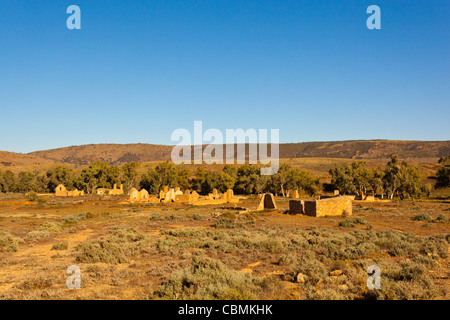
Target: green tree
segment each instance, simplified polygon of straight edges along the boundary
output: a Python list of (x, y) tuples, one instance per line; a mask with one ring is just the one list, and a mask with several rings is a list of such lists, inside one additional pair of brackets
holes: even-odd
[(31, 191), (36, 192), (45, 192), (46, 188), (44, 176), (37, 171), (32, 172), (28, 171), (23, 171), (18, 174), (18, 178), (16, 181), (16, 191), (19, 192), (26, 193)]
[(179, 168), (178, 171), (177, 182), (178, 188), (179, 186), (182, 190), (186, 190), (191, 189), (191, 172), (189, 169), (185, 168), (183, 169)]
[(236, 172), (236, 176), (230, 174), (226, 172), (221, 173), (220, 177), (221, 179), (222, 186), (221, 189), (223, 193), (229, 189), (233, 189), (235, 184), (235, 180), (237, 175), (237, 170)]
[(16, 177), (12, 171), (8, 170), (6, 170), (1, 176), (0, 182), (1, 186), (1, 191), (7, 193), (12, 192), (16, 192), (17, 190), (17, 181)]
[(423, 185), (421, 189), (421, 193), (425, 195), (426, 197), (430, 197), (430, 196), (432, 189), (432, 185), (430, 183), (426, 183), (428, 184)]
[(97, 161), (90, 164), (89, 167), (82, 170), (81, 175), (82, 180), (88, 193), (92, 193), (98, 188), (112, 188), (114, 183), (120, 183), (119, 175), (120, 177), (120, 168), (116, 166), (110, 166), (105, 162)]
[(329, 173), (331, 176), (331, 182), (337, 190), (339, 190), (341, 194), (356, 194), (356, 189), (353, 183), (353, 174), (352, 167), (348, 165), (342, 165), (334, 168), (335, 169), (330, 169)]
[(137, 186), (137, 182), (139, 163), (135, 162), (125, 163), (121, 168), (122, 172), (123, 181), (125, 185), (125, 188), (127, 192), (132, 189), (132, 188)]
[(441, 164), (441, 168), (437, 171), (436, 177), (437, 179), (435, 187), (438, 188), (443, 188), (450, 187), (450, 157), (443, 157), (441, 158), (440, 158), (438, 163)]
[(233, 181), (236, 181), (237, 177), (238, 169), (234, 166), (233, 166), (226, 164), (223, 169), (223, 172), (233, 179)]
[(367, 193), (368, 188), (370, 187), (369, 180), (370, 176), (370, 172), (366, 167), (366, 163), (363, 161), (359, 161), (357, 162), (353, 162), (351, 165), (351, 174), (353, 178), (352, 183), (356, 192), (357, 195), (362, 197), (363, 200), (364, 198)]
[(278, 172), (274, 175), (271, 178), (271, 184), (276, 194), (281, 193), (284, 197), (286, 192), (285, 191), (293, 187), (294, 186), (294, 182), (292, 174), (292, 171), (290, 166), (286, 164), (282, 164), (279, 168)]
[(149, 169), (146, 174), (142, 175), (140, 184), (141, 188), (144, 188), (149, 191), (149, 193), (157, 194), (161, 190), (163, 186), (175, 187), (179, 187), (184, 190), (191, 188), (191, 183), (190, 179), (191, 173), (188, 169), (175, 166), (172, 162), (164, 162), (159, 164), (153, 169)]
[(148, 172), (142, 175), (140, 183), (140, 187), (147, 190), (150, 194), (157, 194), (160, 190), (160, 183), (159, 179), (158, 174), (154, 169), (149, 169)]
[(393, 199), (394, 196), (400, 186), (399, 173), (401, 169), (401, 164), (397, 156), (393, 155), (390, 160), (387, 164), (384, 171), (383, 182), (383, 187), (386, 192), (389, 199)]
[(155, 167), (155, 171), (156, 171), (158, 175), (159, 185), (159, 189), (163, 186), (167, 186), (172, 187), (178, 186), (178, 170), (176, 166), (172, 163), (167, 161), (159, 164)]
[(54, 192), (55, 188), (60, 184), (63, 184), (66, 188), (70, 190), (74, 187), (75, 174), (72, 169), (62, 165), (58, 165), (46, 171), (44, 175), (44, 179), (46, 186), (46, 190), (49, 192)]
[(259, 194), (265, 190), (269, 182), (269, 176), (260, 176), (260, 167), (253, 165), (244, 165), (239, 167), (237, 171), (237, 176), (236, 181), (234, 186), (234, 190), (236, 194)]
[(369, 170), (368, 175), (368, 182), (370, 186), (372, 191), (372, 194), (374, 197), (379, 190), (382, 200), (384, 196), (383, 179), (384, 173), (382, 168), (377, 168), (375, 169)]
[(292, 183), (291, 188), (293, 189), (297, 189), (302, 190), (311, 196), (315, 195), (319, 190), (319, 180), (313, 177), (309, 172), (298, 169), (293, 169), (292, 171), (291, 169), (291, 174), (290, 183)]
[(218, 189), (219, 192), (222, 191), (221, 184), (221, 177), (219, 172), (215, 172), (207, 171), (203, 182), (201, 185), (201, 192), (202, 194), (206, 194), (211, 193), (214, 189)]
[(389, 199), (392, 199), (396, 193), (402, 201), (407, 196), (413, 199), (421, 194), (421, 178), (419, 170), (411, 166), (405, 161), (400, 161), (396, 155), (393, 155), (387, 164), (384, 172), (383, 181), (383, 185)]
[(413, 200), (421, 194), (422, 189), (421, 180), (421, 176), (419, 170), (413, 167), (408, 165), (406, 162), (402, 162), (401, 167), (399, 174), (399, 178), (400, 184), (398, 191), (399, 195), (402, 200), (407, 196)]
[(191, 185), (193, 190), (202, 193), (202, 185), (205, 183), (207, 174), (206, 170), (202, 167), (198, 167), (195, 173), (194, 178), (193, 180), (192, 178), (192, 183)]

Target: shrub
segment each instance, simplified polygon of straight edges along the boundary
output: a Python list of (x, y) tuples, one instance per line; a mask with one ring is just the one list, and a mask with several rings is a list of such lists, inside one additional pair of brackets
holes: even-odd
[(161, 234), (164, 235), (168, 235), (176, 237), (203, 237), (207, 235), (208, 231), (204, 229), (196, 228), (187, 228), (183, 229), (165, 230), (161, 230)]
[(346, 219), (340, 222), (339, 225), (341, 227), (345, 227), (354, 228), (356, 224), (368, 224), (367, 220), (363, 219), (365, 218), (358, 217), (356, 217), (352, 219)]
[(45, 238), (50, 235), (49, 234), (49, 233), (44, 231), (34, 230), (36, 231), (31, 231), (27, 233), (27, 238), (34, 239), (38, 239)]
[(49, 236), (53, 233), (59, 233), (61, 230), (61, 224), (56, 222), (44, 222), (38, 229), (30, 232), (27, 235), (28, 238), (39, 239), (44, 238)]
[(48, 288), (52, 286), (54, 282), (53, 278), (48, 277), (41, 275), (36, 276), (38, 277), (32, 277), (34, 278), (26, 279), (22, 284), (15, 286), (19, 289), (26, 290), (32, 290), (43, 289)]
[(8, 231), (0, 229), (0, 251), (12, 252), (16, 252), (18, 249), (19, 239), (11, 235)]
[(36, 200), (37, 203), (41, 205), (43, 205), (47, 203), (47, 199), (40, 197), (39, 196)]
[(302, 256), (298, 262), (291, 267), (291, 275), (296, 279), (297, 275), (301, 273), (307, 276), (308, 281), (316, 282), (325, 279), (328, 275), (328, 271), (324, 265), (318, 260), (316, 258), (311, 252), (308, 252)]
[(378, 248), (374, 243), (370, 242), (361, 242), (354, 245), (350, 246), (345, 249), (343, 253), (343, 257), (349, 259), (355, 259), (367, 256), (372, 254), (378, 250)]
[(101, 262), (111, 264), (117, 264), (124, 263), (128, 262), (123, 249), (119, 244), (115, 243), (111, 243), (106, 240), (97, 240), (93, 241), (85, 242), (76, 247), (76, 251), (77, 250), (82, 252), (76, 257), (76, 262), (88, 263), (92, 263)]
[(60, 224), (56, 222), (44, 222), (39, 229), (41, 231), (43, 231), (51, 233), (59, 233), (61, 230), (61, 224)]
[(432, 217), (428, 214), (424, 213), (418, 213), (420, 214), (416, 214), (413, 218), (413, 220), (420, 221), (432, 222), (433, 221)]
[(395, 280), (417, 280), (421, 278), (421, 277), (427, 270), (426, 266), (423, 265), (416, 262), (407, 262), (400, 265), (402, 269), (400, 271), (397, 275)]
[(383, 300), (424, 300), (443, 299), (445, 296), (445, 289), (441, 289), (437, 288), (429, 277), (425, 276), (419, 280), (409, 281), (398, 281), (387, 278), (382, 278), (381, 286), (381, 290), (373, 290), (372, 294), (374, 294), (376, 299)]
[(86, 241), (78, 245), (75, 249), (81, 252), (76, 258), (77, 262), (91, 263), (102, 262), (112, 264), (118, 264), (128, 262), (127, 256), (135, 255), (146, 250), (149, 240), (147, 235), (140, 234), (132, 228), (117, 227), (108, 231), (108, 236), (104, 236), (99, 239), (95, 240)]
[(382, 249), (387, 250), (388, 253), (393, 256), (415, 256), (419, 251), (417, 243), (420, 239), (411, 234), (406, 233), (402, 234), (392, 231), (381, 231), (377, 233), (378, 240), (374, 243)]
[(226, 218), (224, 217), (220, 217), (213, 225), (213, 227), (218, 228), (233, 228), (242, 227), (242, 223), (237, 222), (233, 219)]
[(368, 224), (367, 220), (363, 218), (359, 217), (354, 217), (356, 218), (351, 219), (351, 223), (352, 222), (356, 224)]
[(274, 238), (267, 238), (255, 244), (256, 248), (263, 251), (271, 253), (281, 252), (284, 248), (283, 243), (280, 239)]
[(63, 241), (63, 242), (58, 244), (54, 244), (51, 249), (52, 250), (67, 250), (68, 248), (68, 243), (67, 241)]
[(191, 267), (175, 272), (171, 279), (161, 284), (155, 292), (150, 293), (149, 298), (154, 299), (184, 299), (207, 300), (215, 299), (220, 300), (239, 300), (256, 299), (264, 286), (264, 282), (261, 278), (252, 276), (251, 274), (241, 273), (227, 268), (222, 262), (206, 257), (202, 257), (194, 256)]
[(448, 218), (443, 214), (438, 214), (440, 215), (436, 218), (435, 222), (444, 223), (448, 222)]
[(277, 263), (279, 265), (289, 265), (293, 263), (295, 261), (295, 257), (294, 257), (290, 255), (281, 255), (278, 260)]
[(448, 253), (449, 247), (448, 243), (444, 236), (433, 236), (428, 238), (423, 247), (423, 252), (426, 254), (435, 254), (442, 258), (446, 259), (448, 257)]
[(340, 222), (339, 221), (339, 226), (342, 227), (346, 227), (351, 228), (355, 227), (355, 225), (351, 220), (345, 219), (347, 220), (344, 220)]
[(85, 218), (87, 219), (91, 219), (95, 217), (95, 216), (99, 216), (97, 215), (99, 214), (95, 215), (90, 212), (88, 212), (85, 214)]
[(86, 219), (87, 214), (85, 213), (79, 213), (79, 214), (63, 216), (61, 219), (62, 220), (64, 224), (71, 225), (77, 224), (81, 221)]
[(36, 201), (38, 197), (37, 193), (33, 191), (31, 191), (29, 192), (24, 196), (30, 201)]
[(159, 221), (163, 220), (163, 216), (162, 218), (161, 214), (157, 213), (153, 213), (150, 217), (149, 221)]
[(203, 215), (198, 213), (194, 213), (193, 216), (193, 220), (206, 220), (206, 216)]

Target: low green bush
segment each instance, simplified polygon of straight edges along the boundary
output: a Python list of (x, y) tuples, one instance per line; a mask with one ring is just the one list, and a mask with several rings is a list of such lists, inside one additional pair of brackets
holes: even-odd
[(191, 267), (175, 272), (169, 280), (161, 284), (155, 291), (150, 293), (149, 299), (186, 300), (242, 300), (257, 299), (264, 286), (264, 280), (258, 277), (228, 269), (222, 262), (211, 258), (194, 256)]

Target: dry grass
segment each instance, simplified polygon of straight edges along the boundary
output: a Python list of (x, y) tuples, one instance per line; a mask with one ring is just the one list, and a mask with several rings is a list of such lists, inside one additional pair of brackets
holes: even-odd
[[(353, 216), (318, 218), (283, 214), (288, 205), (287, 199), (277, 198), (278, 211), (238, 214), (236, 208), (219, 206), (194, 207), (177, 204), (149, 206), (120, 204), (119, 200), (90, 197), (75, 199), (50, 198), (45, 207), (29, 202), (23, 196), (0, 198), (0, 298), (7, 299), (285, 299), (448, 299), (449, 285), (449, 228), (450, 204), (443, 202), (355, 202)], [(382, 273), (382, 290), (373, 291), (366, 288), (367, 266), (378, 264)], [(75, 264), (81, 268), (82, 290), (66, 290), (67, 267)], [(238, 206), (242, 208), (256, 208), (259, 198), (250, 197)], [(342, 271), (337, 275), (333, 275), (336, 270)]]

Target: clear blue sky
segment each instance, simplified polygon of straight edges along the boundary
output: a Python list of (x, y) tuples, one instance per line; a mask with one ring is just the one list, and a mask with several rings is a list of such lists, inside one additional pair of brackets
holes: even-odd
[[(450, 1), (356, 0), (337, 1), (237, 0), (192, 0), (116, 1), (95, 0), (11, 1), (1, 0), (0, 5), (0, 150), (22, 152), (93, 143), (135, 143), (174, 144), (170, 139), (172, 131), (178, 128), (193, 129), (193, 120), (202, 120), (204, 129), (255, 128), (280, 129), (280, 142), (364, 139), (450, 140)], [(368, 30), (366, 8), (372, 4), (380, 5), (382, 30)], [(81, 8), (81, 30), (68, 30), (66, 8), (73, 3)]]

